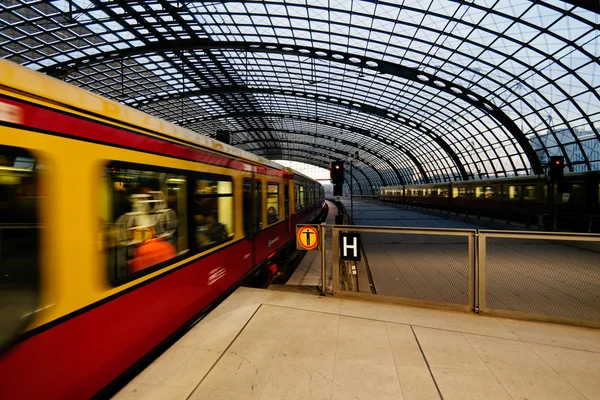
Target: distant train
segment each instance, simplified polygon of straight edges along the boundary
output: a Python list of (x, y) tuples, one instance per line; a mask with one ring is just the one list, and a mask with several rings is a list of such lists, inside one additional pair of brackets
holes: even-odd
[[(380, 201), (425, 207), (441, 211), (466, 213), (470, 215), (512, 220), (527, 225), (535, 225), (546, 230), (560, 229), (585, 232), (600, 232), (600, 171), (592, 171), (583, 173), (564, 173), (564, 179), (551, 185), (544, 177), (530, 176), (457, 182), (386, 187), (380, 188)], [(548, 187), (552, 188), (550, 194)]]
[(86, 398), (109, 393), (107, 386), (128, 375), (136, 363), (147, 359), (237, 286), (259, 274), (274, 274), (294, 241), (296, 224), (317, 220), (323, 212), (324, 190), (318, 182), (270, 161), (213, 140), (6, 61), (0, 60), (0, 247), (0, 344), (4, 350), (0, 358), (0, 399)]

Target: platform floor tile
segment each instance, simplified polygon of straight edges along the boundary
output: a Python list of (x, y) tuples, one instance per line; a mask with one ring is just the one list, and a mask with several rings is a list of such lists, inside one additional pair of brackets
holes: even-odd
[(232, 400), (357, 400), (512, 399), (600, 399), (600, 330), (495, 318), (456, 312), (257, 289), (240, 288), (116, 395), (115, 399)]

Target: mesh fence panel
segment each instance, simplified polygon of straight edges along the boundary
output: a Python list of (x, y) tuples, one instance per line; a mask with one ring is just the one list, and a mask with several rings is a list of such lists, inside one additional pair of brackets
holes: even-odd
[(600, 321), (600, 242), (506, 238), (488, 237), (486, 241), (486, 307), (507, 310), (589, 320)]
[(359, 268), (366, 264), (372, 283), (377, 294), (438, 302), (469, 305), (469, 259), (468, 238), (460, 236), (429, 235), (394, 233), (361, 233), (363, 247), (367, 261), (358, 264)]

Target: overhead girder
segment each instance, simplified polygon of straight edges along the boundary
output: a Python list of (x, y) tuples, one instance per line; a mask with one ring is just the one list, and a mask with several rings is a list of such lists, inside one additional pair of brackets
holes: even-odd
[[(379, 178), (384, 185), (389, 186), (389, 185), (375, 166), (365, 160), (360, 161), (372, 168)], [(311, 146), (312, 144), (308, 142), (299, 142), (291, 140), (278, 140), (279, 143), (297, 144), (302, 145)], [(262, 140), (253, 140), (249, 141), (245, 141), (238, 144), (253, 144), (257, 143), (261, 144), (265, 142)], [(341, 155), (345, 157), (350, 157), (349, 153), (346, 153), (339, 149), (336, 151), (331, 151)], [(323, 148), (329, 150), (333, 149), (333, 147), (323, 146), (318, 147)], [(282, 148), (282, 151), (288, 150), (290, 149)]]
[[(378, 152), (373, 150), (366, 146), (362, 145), (342, 139), (334, 138), (330, 136), (323, 134), (292, 130), (282, 129), (272, 129), (271, 131), (312, 137), (316, 137), (356, 148), (365, 152), (371, 154), (385, 162), (394, 172), (401, 185), (405, 184), (404, 178), (392, 163), (386, 158)], [(256, 128), (248, 129), (234, 131), (230, 131), (231, 134), (250, 132), (257, 132), (264, 131), (264, 129)], [(425, 171), (423, 170), (421, 165), (415, 158), (416, 165), (424, 176)], [(394, 184), (391, 182), (387, 182), (382, 176), (382, 180), (388, 187)], [(404, 152), (412, 161), (414, 156), (413, 156), (408, 152)], [(235, 145), (248, 143), (241, 140), (241, 142), (236, 142)], [(296, 142), (300, 144), (311, 144), (307, 142)]]
[[(301, 151), (304, 153), (309, 154), (312, 152), (317, 154), (317, 151), (308, 151), (300, 149), (289, 149), (277, 147), (269, 146), (261, 146), (257, 149), (277, 149), (282, 152), (289, 151)], [(319, 146), (319, 149), (324, 149), (344, 157), (348, 157), (348, 153), (341, 150), (333, 147), (323, 146)], [(381, 181), (381, 183), (385, 184), (385, 180), (375, 166), (365, 160), (361, 160), (361, 162), (370, 167), (377, 175)], [(310, 143), (299, 143), (292, 140), (279, 140), (280, 143), (299, 144), (304, 144), (310, 147)], [(367, 180), (372, 188), (373, 184), (369, 178), (360, 168), (356, 168)], [(248, 144), (252, 144), (257, 143), (262, 144), (265, 142), (261, 140), (252, 140), (245, 143)], [(258, 150), (253, 148), (249, 151), (256, 152)], [(319, 154), (323, 154), (323, 151), (318, 151)]]
[[(82, 67), (92, 65), (110, 59), (121, 58), (150, 53), (160, 53), (178, 50), (197, 50), (224, 49), (285, 54), (291, 54), (301, 57), (310, 57), (354, 66), (359, 68), (368, 69), (417, 82), (461, 99), (486, 114), (491, 116), (508, 130), (523, 150), (535, 174), (543, 173), (539, 159), (528, 139), (512, 119), (498, 107), (470, 89), (459, 86), (448, 80), (417, 69), (367, 57), (350, 54), (337, 51), (329, 51), (307, 46), (299, 46), (288, 44), (253, 42), (216, 42), (205, 39), (186, 39), (164, 42), (159, 42), (144, 46), (129, 48), (91, 55), (46, 67), (40, 70), (54, 76), (64, 76)], [(440, 138), (438, 145), (450, 155), (457, 167), (462, 165), (448, 145)], [(468, 177), (464, 168), (460, 172), (463, 180), (467, 181)], [(389, 113), (391, 118), (402, 121), (402, 117)], [(419, 124), (413, 128), (421, 130), (428, 129)]]
[[(377, 115), (388, 120), (390, 119), (386, 110), (366, 104), (360, 104), (353, 100), (353, 104), (358, 104), (359, 108), (350, 104), (341, 104), (323, 96), (298, 90), (289, 90), (266, 88), (252, 88), (237, 85), (225, 87), (188, 91), (180, 93), (172, 93), (129, 102), (125, 102), (125, 104), (137, 108), (161, 101), (176, 100), (182, 98), (189, 98), (202, 95), (225, 95), (235, 93), (268, 94), (291, 96), (309, 99), (318, 102), (323, 102), (350, 109)], [(457, 156), (447, 143), (436, 135), (426, 128), (422, 127), (420, 133), (424, 133), (434, 140), (441, 148), (445, 150), (455, 163), (460, 172), (464, 180), (466, 176), (466, 172)], [(417, 167), (425, 182), (430, 182), (430, 179), (421, 164), (414, 155), (393, 140), (392, 143), (381, 141), (386, 145), (391, 146), (405, 153)], [(412, 129), (416, 126), (419, 127), (419, 123), (410, 119), (405, 117), (403, 121), (394, 120)], [(398, 174), (397, 170), (394, 167), (394, 171)], [(399, 179), (404, 184), (402, 178)]]
[[(305, 162), (304, 158), (292, 156), (294, 155), (289, 155), (272, 156), (273, 159), (288, 160), (290, 161)], [(316, 161), (313, 165), (326, 169), (329, 167), (325, 162), (321, 163)], [(359, 182), (355, 177), (354, 179), (358, 186), (362, 195), (364, 192)], [(375, 194), (374, 187), (370, 188), (371, 194)], [(268, 159), (271, 159), (269, 155), (264, 155), (262, 156)], [(344, 178), (346, 185), (350, 186), (347, 179)]]
[[(156, 102), (182, 98), (188, 98), (203, 95), (226, 95), (232, 93), (273, 94), (298, 97), (312, 100), (318, 102), (326, 102), (341, 107), (377, 115), (389, 121), (390, 119), (386, 110), (365, 104), (361, 104), (357, 107), (350, 104), (341, 104), (323, 96), (312, 95), (309, 93), (297, 90), (287, 90), (264, 88), (250, 88), (243, 86), (230, 86), (232, 87), (214, 88), (168, 94), (154, 97), (143, 100), (137, 100), (126, 104), (138, 108)], [(450, 146), (440, 137), (436, 135), (430, 130), (419, 123), (404, 117), (403, 120), (392, 119), (398, 123), (407, 126), (412, 129), (418, 128), (420, 133), (424, 133), (443, 149), (454, 162), (460, 173), (462, 180), (468, 179), (468, 175), (463, 165), (458, 156)], [(389, 138), (380, 140), (376, 137), (371, 137), (386, 145), (391, 146), (405, 153), (417, 167), (425, 183), (431, 182), (421, 163), (414, 155), (397, 143)], [(355, 100), (352, 104), (359, 104)]]
[[(311, 122), (342, 129), (370, 138), (387, 145), (392, 145), (392, 141), (380, 135), (365, 129), (335, 122), (329, 121), (319, 117), (314, 118), (306, 116), (300, 116), (292, 114), (274, 113), (262, 113), (240, 112), (240, 113), (216, 115), (189, 118), (182, 121), (176, 121), (181, 123), (181, 125), (187, 125), (203, 121), (212, 120), (217, 120), (227, 118), (243, 118), (256, 117), (267, 118), (271, 117), (292, 119)], [(431, 182), (422, 165), (412, 154), (410, 157), (416, 165), (420, 165), (419, 169), (423, 174), (423, 178), (425, 182)], [(467, 173), (459, 159), (458, 161), (460, 166), (459, 170), (464, 180), (467, 180)], [(407, 151), (396, 143), (396, 148), (408, 155)], [(332, 139), (338, 141), (336, 137)]]
[[(256, 150), (266, 150), (267, 154), (258, 154), (270, 160), (281, 159), (290, 159), (293, 161), (306, 162), (304, 157), (299, 157), (297, 158), (289, 155), (289, 154), (294, 153), (298, 153), (303, 155), (307, 154), (307, 151), (298, 149), (285, 149), (288, 153), (287, 157), (286, 154), (281, 153), (281, 149), (277, 147), (261, 147)], [(371, 194), (375, 194), (375, 187), (367, 175), (360, 169), (356, 167), (356, 171), (360, 172), (365, 178), (369, 184), (369, 189), (371, 192)], [(356, 184), (360, 190), (360, 194), (365, 194), (361, 183), (355, 175), (352, 176), (353, 180)], [(327, 159), (328, 154), (320, 151), (315, 151), (312, 153), (317, 153), (322, 157)], [(344, 180), (348, 186), (350, 186), (348, 183), (349, 179), (344, 176)], [(323, 167), (326, 169), (329, 167)]]

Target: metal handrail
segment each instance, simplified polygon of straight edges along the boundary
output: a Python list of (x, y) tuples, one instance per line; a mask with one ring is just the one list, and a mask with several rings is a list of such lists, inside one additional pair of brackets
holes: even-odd
[[(332, 278), (333, 294), (372, 300), (433, 307), (457, 310), (478, 312), (506, 317), (563, 323), (596, 327), (600, 327), (600, 321), (593, 319), (585, 319), (546, 314), (537, 314), (533, 312), (522, 312), (511, 309), (497, 309), (488, 307), (486, 290), (487, 260), (487, 238), (505, 238), (543, 240), (559, 240), (577, 242), (595, 242), (600, 243), (600, 234), (565, 232), (511, 231), (480, 229), (424, 228), (332, 225)], [(340, 236), (340, 232), (414, 234), (423, 235), (459, 236), (468, 237), (468, 267), (469, 275), (468, 279), (469, 301), (469, 306), (458, 304), (366, 293), (356, 293), (349, 291), (343, 291), (341, 287)]]

